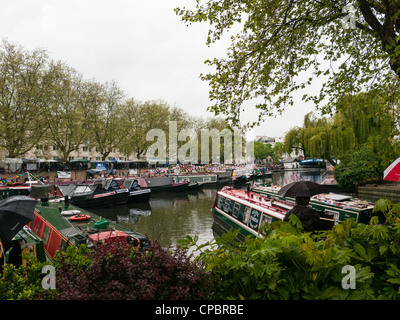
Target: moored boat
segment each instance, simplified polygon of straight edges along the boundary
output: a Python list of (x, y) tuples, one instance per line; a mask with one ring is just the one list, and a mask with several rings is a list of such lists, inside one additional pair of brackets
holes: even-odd
[(116, 179), (107, 179), (103, 180), (101, 186), (102, 184), (103, 189), (107, 191), (112, 191), (116, 192), (117, 195), (116, 204), (125, 204), (127, 203), (130, 196), (129, 193), (129, 189), (122, 187), (122, 189)]
[[(327, 194), (319, 194), (311, 197), (309, 205), (316, 210), (325, 212), (327, 214), (331, 215), (336, 222), (342, 221), (350, 218), (354, 218), (356, 222), (368, 223), (373, 214), (374, 203), (356, 198), (349, 195), (344, 195), (333, 193)], [(284, 197), (278, 194), (280, 187), (264, 186), (253, 186), (252, 191), (258, 194), (265, 195), (273, 199), (278, 199), (287, 201), (295, 204), (295, 199), (291, 197)]]
[[(117, 192), (113, 191), (105, 191), (101, 184), (82, 184), (80, 185), (57, 186), (61, 192), (64, 197), (68, 197), (69, 201), (73, 204), (81, 208), (100, 207), (106, 207), (115, 205), (119, 199)], [(127, 196), (125, 202), (126, 204)]]
[(150, 188), (152, 193), (163, 192), (167, 192), (171, 191), (173, 184), (173, 177), (153, 177), (151, 178), (146, 178), (144, 179), (148, 188)]
[[(116, 234), (125, 241), (135, 246), (139, 246), (143, 247), (147, 245), (147, 240), (146, 236), (105, 219), (86, 210), (64, 202), (54, 202), (50, 200), (49, 202), (38, 202), (34, 212), (34, 219), (27, 225), (34, 235), (43, 242), (43, 247), (47, 258), (51, 260), (54, 256), (57, 250), (63, 251), (70, 245), (78, 247), (82, 244), (88, 245), (88, 247), (95, 245), (97, 241), (106, 242), (109, 237), (114, 239)], [(65, 215), (65, 212), (78, 213), (75, 216), (84, 217), (81, 219), (69, 219), (74, 216)]]
[(168, 175), (172, 178), (177, 182), (183, 182), (187, 181), (191, 183), (195, 183), (196, 182), (200, 183), (204, 183), (204, 185), (225, 185), (229, 184), (232, 180), (232, 171), (217, 171), (219, 172), (203, 173), (181, 174), (176, 174)]
[[(274, 190), (269, 187), (258, 187), (248, 190), (225, 187), (221, 190), (217, 192), (215, 201), (213, 207), (213, 216), (214, 220), (213, 229), (219, 235), (232, 229), (240, 229), (237, 239), (239, 241), (244, 241), (245, 237), (249, 235), (259, 237), (263, 236), (260, 232), (260, 227), (262, 223), (271, 223), (275, 221), (283, 220), (287, 211), (291, 209), (295, 206), (295, 199), (281, 196)], [(360, 200), (349, 196), (334, 194), (319, 194), (311, 198), (310, 206), (316, 210), (320, 216), (321, 221), (323, 225), (323, 230), (331, 229), (334, 225), (349, 218), (353, 218), (357, 222), (367, 223), (371, 219), (374, 204), (370, 202)]]
[(283, 219), (288, 209), (283, 208), (277, 205), (267, 197), (263, 197), (252, 192), (241, 189), (235, 189), (228, 186), (217, 192), (215, 201), (213, 207), (213, 219), (214, 217), (213, 230), (218, 234), (222, 234), (232, 229), (240, 229), (237, 240), (243, 242), (246, 236), (250, 235), (258, 237), (262, 236), (258, 230), (263, 222), (270, 223), (274, 221), (279, 221)]
[(123, 188), (128, 190), (129, 191), (129, 195), (128, 202), (148, 202), (151, 196), (151, 189), (149, 188), (144, 188), (140, 185), (138, 180), (136, 179), (125, 179), (123, 182)]

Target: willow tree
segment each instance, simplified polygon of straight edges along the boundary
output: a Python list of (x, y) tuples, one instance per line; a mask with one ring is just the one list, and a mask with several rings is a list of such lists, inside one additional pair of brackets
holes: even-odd
[[(259, 111), (258, 123), (266, 116), (282, 112), (286, 106), (293, 104), (293, 92), (316, 85), (316, 81), (324, 83), (317, 94), (305, 93), (303, 100), (313, 101), (325, 111), (331, 111), (337, 99), (345, 94), (356, 93), (366, 89), (388, 91), (389, 85), (398, 82), (400, 74), (400, 2), (396, 0), (319, 0), (250, 0), (246, 1), (230, 0), (193, 0), (193, 9), (180, 8), (174, 9), (185, 23), (208, 22), (210, 27), (206, 44), (209, 45), (224, 37), (228, 31), (240, 30), (231, 36), (231, 43), (226, 57), (207, 60), (207, 64), (213, 67), (210, 73), (202, 75), (202, 79), (209, 82), (212, 105), (208, 108), (218, 114), (223, 114), (234, 123), (238, 122), (246, 101), (253, 101)], [(330, 99), (328, 105), (324, 101), (325, 97)]]
[(340, 113), (333, 118), (325, 118), (327, 117), (318, 118), (312, 113), (308, 113), (305, 117), (303, 127), (296, 127), (292, 129), (286, 134), (284, 144), (284, 151), (289, 154), (294, 150), (298, 151), (300, 149), (302, 150), (305, 157), (315, 157), (322, 158), (328, 161), (333, 165), (337, 164), (337, 159), (346, 151), (354, 149), (355, 145), (355, 135), (351, 126), (343, 125)]
[(341, 115), (341, 123), (346, 126), (352, 127), (356, 140), (356, 144), (358, 147), (366, 145), (381, 158), (385, 165), (389, 165), (392, 161), (398, 157), (399, 145), (398, 137), (400, 133), (399, 126), (400, 113), (399, 106), (397, 101), (388, 101), (387, 97), (375, 91), (370, 91), (353, 95), (347, 95), (341, 98), (336, 105), (337, 113)]
[(374, 152), (381, 160), (384, 165), (388, 165), (398, 156), (397, 154), (400, 149), (400, 144), (397, 138), (399, 134), (399, 110), (398, 105), (388, 102), (386, 98), (374, 91), (370, 91), (365, 93), (360, 93), (356, 95), (346, 95), (340, 98), (337, 104), (335, 105), (336, 111), (332, 118), (323, 117), (318, 118), (312, 113), (307, 114), (304, 119), (303, 127), (296, 127), (290, 130), (285, 137), (285, 152), (289, 153), (297, 149), (301, 149), (306, 157), (322, 157), (334, 165), (337, 163), (333, 159), (341, 158), (346, 152), (353, 152), (363, 147), (367, 147)]

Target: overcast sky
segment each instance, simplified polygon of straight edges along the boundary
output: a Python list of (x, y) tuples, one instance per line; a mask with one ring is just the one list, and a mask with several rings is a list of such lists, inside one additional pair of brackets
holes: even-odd
[[(173, 8), (185, 6), (189, 8), (194, 7), (196, 0), (115, 0), (111, 1), (99, 0), (19, 0), (17, 1), (2, 1), (0, 8), (0, 37), (19, 44), (30, 50), (38, 47), (45, 48), (52, 59), (65, 61), (68, 65), (78, 70), (87, 78), (94, 78), (101, 82), (115, 80), (128, 96), (141, 101), (158, 99), (162, 99), (172, 105), (182, 108), (191, 115), (213, 117), (212, 113), (205, 111), (210, 104), (208, 97), (208, 83), (199, 80), (200, 73), (206, 73), (211, 70), (203, 63), (207, 59), (224, 56), (228, 41), (206, 47), (208, 24), (194, 24), (187, 27), (174, 12)], [(256, 135), (281, 136), (295, 125), (301, 125), (305, 114), (313, 109), (313, 105), (306, 105), (299, 100), (295, 106), (287, 110), (281, 117), (268, 119), (261, 127), (255, 130)], [(243, 117), (243, 121), (256, 120), (256, 114), (249, 108)]]

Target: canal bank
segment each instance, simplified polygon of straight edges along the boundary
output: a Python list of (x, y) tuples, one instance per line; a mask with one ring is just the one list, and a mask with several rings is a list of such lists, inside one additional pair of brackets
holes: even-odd
[(392, 182), (385, 182), (381, 184), (368, 184), (364, 186), (357, 186), (357, 194), (359, 198), (366, 199), (373, 201), (375, 201), (381, 198), (385, 197), (390, 200), (394, 202), (400, 202), (400, 183)]

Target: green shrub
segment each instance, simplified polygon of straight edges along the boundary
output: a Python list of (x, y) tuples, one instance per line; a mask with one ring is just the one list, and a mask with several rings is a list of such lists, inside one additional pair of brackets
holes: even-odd
[[(236, 243), (234, 239), (238, 231), (231, 231), (209, 243), (196, 248), (195, 239), (188, 237), (181, 242), (182, 245), (192, 246), (201, 252), (197, 258), (205, 263), (216, 281), (212, 298), (217, 299), (361, 299), (400, 299), (400, 206), (393, 204), (386, 200), (379, 200), (375, 208), (385, 214), (386, 220), (385, 224), (379, 224), (378, 219), (372, 219), (369, 224), (357, 224), (354, 220), (350, 219), (337, 225), (331, 230), (313, 234), (300, 232), (293, 218), (290, 222), (277, 222), (263, 225), (264, 238), (246, 238), (245, 243)], [(343, 267), (349, 265), (355, 268), (356, 289), (344, 289), (342, 285), (346, 272), (342, 273)]]
[(46, 290), (42, 288), (42, 280), (45, 275), (41, 272), (43, 267), (47, 263), (42, 263), (37, 260), (32, 258), (28, 262), (26, 266), (23, 265), (17, 266), (10, 264), (4, 265), (2, 274), (0, 274), (0, 300), (31, 300), (48, 299), (52, 298), (53, 290)]
[(142, 300), (146, 299), (157, 300), (177, 300), (208, 299), (213, 286), (209, 275), (205, 270), (201, 262), (189, 260), (186, 250), (179, 248), (172, 250), (162, 247), (158, 238), (154, 241), (149, 240), (147, 248), (138, 249), (119, 243), (115, 243), (102, 247), (98, 247), (92, 252), (83, 251), (79, 253), (77, 249), (61, 253), (57, 261), (57, 290), (56, 299), (66, 300), (87, 299), (103, 300), (114, 299), (125, 299)]

